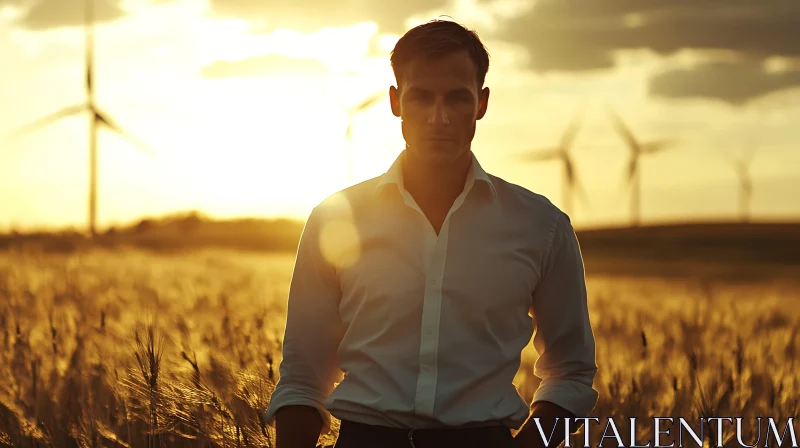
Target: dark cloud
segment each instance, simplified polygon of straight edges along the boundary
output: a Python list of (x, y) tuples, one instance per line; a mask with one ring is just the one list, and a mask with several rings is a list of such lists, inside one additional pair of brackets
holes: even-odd
[(668, 71), (657, 75), (649, 81), (649, 90), (651, 95), (657, 97), (681, 99), (698, 98), (717, 100), (734, 105), (742, 105), (750, 101), (771, 93), (794, 87), (800, 87), (800, 71), (768, 72), (764, 70), (761, 64), (751, 62), (738, 64), (728, 63), (714, 63), (704, 64), (692, 69)]
[[(43, 30), (53, 28), (83, 26), (85, 22), (85, 0), (0, 0), (0, 6), (7, 5), (21, 8), (23, 12), (14, 24), (32, 30)], [(126, 13), (121, 7), (122, 0), (94, 0), (94, 14), (96, 23), (109, 22), (123, 17)]]
[(522, 44), (530, 52), (532, 69), (539, 72), (554, 71), (577, 71), (612, 68), (614, 63), (611, 53), (616, 50), (646, 48), (662, 54), (669, 54), (682, 49), (699, 49), (732, 50), (752, 58), (763, 58), (774, 55), (800, 56), (800, 1), (793, 0), (539, 0), (528, 12), (509, 20), (497, 34), (500, 38)]
[(325, 75), (329, 73), (327, 68), (320, 60), (307, 58), (295, 58), (274, 54), (269, 54), (236, 61), (217, 61), (202, 68), (203, 76), (211, 78), (242, 77), (258, 77), (280, 75), (295, 75), (302, 73)]
[(405, 31), (404, 21), (411, 16), (445, 6), (448, 0), (408, 0), (400, 1), (350, 0), (210, 0), (211, 10), (216, 17), (239, 18), (265, 22), (264, 32), (278, 28), (288, 28), (300, 31), (315, 31), (324, 27), (338, 27), (349, 26), (364, 21), (373, 21), (379, 26), (380, 32), (401, 34)]

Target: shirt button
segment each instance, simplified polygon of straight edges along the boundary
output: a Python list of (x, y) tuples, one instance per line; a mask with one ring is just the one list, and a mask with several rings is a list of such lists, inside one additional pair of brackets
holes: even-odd
[(436, 284), (436, 280), (434, 279), (435, 280), (431, 280), (431, 284)]
[(426, 334), (431, 335), (433, 334), (433, 330), (431, 329), (427, 329), (426, 332)]

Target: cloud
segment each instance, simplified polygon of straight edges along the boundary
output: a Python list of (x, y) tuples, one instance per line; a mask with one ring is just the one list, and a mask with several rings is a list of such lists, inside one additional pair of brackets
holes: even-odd
[(582, 71), (612, 68), (614, 64), (613, 51), (644, 48), (665, 55), (684, 49), (732, 50), (751, 58), (766, 58), (770, 56), (800, 56), (800, 0), (709, 0), (705, 1), (683, 0), (538, 0), (529, 10), (510, 20), (496, 32), (497, 37), (523, 45), (531, 56), (531, 69), (538, 72), (557, 71)]
[(329, 73), (327, 68), (319, 59), (307, 58), (296, 58), (275, 54), (261, 55), (236, 61), (217, 61), (202, 68), (202, 75), (209, 78), (245, 77), (259, 77), (279, 75), (295, 75), (303, 73), (325, 75)]
[(390, 33), (401, 34), (405, 31), (405, 21), (414, 15), (438, 9), (447, 5), (449, 0), (409, 0), (385, 2), (370, 0), (344, 0), (338, 1), (322, 0), (209, 0), (213, 16), (224, 18), (241, 18), (263, 23), (263, 31), (269, 31), (278, 28), (289, 28), (297, 31), (306, 32), (314, 31), (324, 27), (343, 27), (366, 21), (374, 21), (378, 26), (381, 33)]
[(765, 71), (762, 64), (751, 62), (741, 63), (712, 63), (704, 64), (692, 69), (680, 69), (663, 72), (649, 80), (649, 93), (655, 97), (682, 99), (695, 98), (717, 100), (733, 105), (742, 105), (765, 95), (786, 89), (800, 86), (800, 71), (769, 72)]
[[(36, 31), (54, 28), (83, 26), (85, 19), (85, 0), (0, 0), (0, 6), (7, 5), (21, 8), (23, 12), (14, 24)], [(94, 0), (95, 9), (94, 14), (96, 23), (109, 22), (123, 17), (127, 14), (121, 7), (122, 0)]]

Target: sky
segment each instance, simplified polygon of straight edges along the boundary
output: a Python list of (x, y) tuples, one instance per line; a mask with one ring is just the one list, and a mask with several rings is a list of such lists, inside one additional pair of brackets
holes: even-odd
[[(577, 176), (587, 194), (568, 211), (576, 227), (628, 224), (631, 190), (625, 186), (629, 150), (607, 112), (614, 109), (641, 142), (671, 140), (670, 148), (640, 157), (642, 222), (738, 219), (740, 183), (731, 161), (752, 153), (749, 171), (753, 186), (751, 214), (757, 220), (797, 220), (800, 216), (800, 4), (794, 0), (440, 0), (371, 1), (365, 0), (96, 0), (96, 102), (100, 109), (146, 145), (149, 152), (107, 129), (99, 133), (98, 220), (100, 227), (134, 222), (142, 217), (196, 210), (216, 218), (287, 216), (304, 220), (312, 208), (331, 193), (385, 172), (404, 147), (399, 120), (390, 113), (387, 88), (395, 83), (388, 55), (399, 36), (414, 25), (445, 16), (478, 31), (492, 58), (485, 83), (491, 90), (488, 113), (479, 123), (472, 149), (486, 171), (545, 196), (564, 209), (560, 161), (526, 162), (523, 155), (556, 146), (572, 118), (583, 109), (582, 124), (570, 149)], [(6, 139), (17, 128), (66, 107), (85, 103), (83, 0), (0, 0), (0, 230), (87, 226), (89, 114), (74, 115), (10, 142)], [(385, 97), (362, 113), (350, 113), (354, 106), (380, 91)], [(348, 123), (352, 123), (352, 142), (346, 140)]]

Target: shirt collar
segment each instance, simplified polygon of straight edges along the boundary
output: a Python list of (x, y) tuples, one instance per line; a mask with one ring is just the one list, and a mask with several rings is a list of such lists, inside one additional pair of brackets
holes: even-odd
[[(405, 188), (403, 180), (403, 163), (407, 150), (403, 150), (398, 156), (388, 170), (381, 178), (375, 189), (376, 193), (380, 191), (385, 186), (389, 184), (396, 184), (401, 191)], [(476, 181), (481, 181), (486, 183), (493, 197), (497, 195), (495, 187), (491, 179), (484, 169), (482, 168), (475, 155), (471, 152), (471, 163), (467, 178), (465, 183), (465, 187), (469, 186)]]

